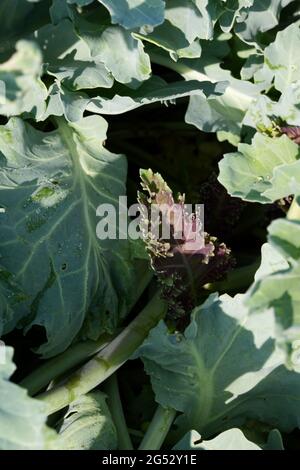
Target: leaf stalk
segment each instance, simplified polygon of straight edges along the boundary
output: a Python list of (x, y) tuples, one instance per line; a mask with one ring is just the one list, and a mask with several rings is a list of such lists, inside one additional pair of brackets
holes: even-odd
[(139, 447), (139, 450), (160, 450), (161, 447), (167, 435), (174, 420), (176, 415), (176, 410), (169, 408), (165, 408), (160, 405), (157, 408), (152, 420), (144, 437)]
[(165, 301), (160, 298), (160, 292), (157, 293), (135, 319), (110, 343), (94, 357), (78, 370), (72, 374), (62, 383), (56, 387), (36, 397), (45, 403), (48, 416), (65, 407), (80, 396), (89, 392), (102, 383), (124, 364), (134, 353), (148, 335), (149, 331), (163, 318), (167, 310), (167, 305)]

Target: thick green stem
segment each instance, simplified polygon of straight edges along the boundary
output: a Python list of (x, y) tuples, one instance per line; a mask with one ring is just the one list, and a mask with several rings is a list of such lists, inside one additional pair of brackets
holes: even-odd
[(82, 367), (70, 376), (67, 380), (57, 387), (37, 397), (46, 404), (48, 414), (51, 414), (63, 408), (82, 395), (87, 393), (102, 383), (127, 361), (148, 335), (149, 332), (166, 313), (167, 307), (165, 301), (161, 300), (159, 291), (141, 312), (114, 340), (92, 359)]
[(105, 387), (105, 391), (108, 396), (108, 405), (115, 425), (117, 430), (118, 440), (118, 450), (133, 450), (133, 447), (129, 433), (126, 423), (119, 391), (117, 376), (117, 374), (113, 374), (107, 382), (107, 386)]
[[(113, 338), (108, 335), (102, 335), (98, 341), (87, 341), (73, 345), (63, 353), (47, 361), (35, 370), (22, 381), (20, 385), (28, 390), (28, 393), (32, 396), (38, 393), (50, 383), (53, 379), (58, 378), (75, 367), (80, 365), (92, 356), (96, 354), (108, 344)], [(130, 311), (138, 300), (153, 277), (153, 272), (149, 269), (145, 269), (144, 265), (139, 269), (143, 269), (139, 278), (139, 281), (136, 286), (135, 297), (128, 309)]]
[(295, 196), (289, 209), (287, 214), (287, 218), (290, 220), (299, 220), (300, 222), (300, 207), (297, 200), (297, 197)]
[(172, 409), (168, 408), (164, 408), (159, 405), (157, 409), (146, 433), (139, 447), (139, 450), (159, 450), (161, 447), (167, 435), (174, 420), (176, 415), (176, 411)]
[(82, 343), (78, 343), (71, 347), (63, 353), (47, 361), (35, 370), (18, 384), (27, 389), (28, 393), (32, 396), (36, 394), (50, 383), (55, 378), (65, 373), (97, 353), (111, 341), (111, 336), (107, 335), (102, 335), (98, 341), (87, 341)]

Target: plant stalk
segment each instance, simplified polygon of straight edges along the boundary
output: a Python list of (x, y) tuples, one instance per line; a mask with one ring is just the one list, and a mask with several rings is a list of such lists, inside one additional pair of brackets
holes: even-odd
[(65, 373), (97, 353), (107, 345), (111, 341), (112, 337), (108, 335), (102, 335), (98, 341), (87, 341), (78, 343), (72, 346), (61, 354), (47, 361), (22, 380), (19, 385), (26, 388), (30, 396), (33, 396), (39, 392), (44, 388), (55, 378)]
[(72, 374), (62, 383), (55, 388), (36, 397), (45, 403), (47, 414), (49, 415), (63, 408), (82, 395), (87, 393), (102, 383), (109, 377), (127, 361), (148, 335), (149, 331), (164, 317), (167, 309), (167, 305), (165, 301), (160, 298), (160, 292), (158, 292), (136, 318), (109, 344), (94, 357), (78, 370)]
[[(39, 392), (49, 384), (54, 379), (61, 378), (61, 376), (75, 367), (80, 365), (92, 356), (96, 354), (108, 344), (113, 338), (113, 337), (107, 334), (102, 336), (96, 341), (89, 341), (81, 342), (71, 346), (61, 354), (47, 361), (22, 380), (19, 385), (27, 389), (29, 395), (33, 396)], [(133, 307), (144, 291), (153, 277), (153, 272), (149, 269), (140, 276), (136, 288), (135, 297), (128, 308), (129, 312)]]
[(118, 438), (118, 450), (133, 450), (133, 447), (129, 433), (126, 423), (121, 400), (117, 378), (117, 374), (115, 372), (108, 380), (106, 385), (105, 390), (108, 396), (108, 404), (113, 420), (116, 427)]
[(139, 450), (160, 450), (161, 447), (167, 435), (174, 420), (177, 412), (173, 409), (167, 408), (163, 408), (160, 404), (157, 408), (152, 420), (144, 437), (139, 447)]

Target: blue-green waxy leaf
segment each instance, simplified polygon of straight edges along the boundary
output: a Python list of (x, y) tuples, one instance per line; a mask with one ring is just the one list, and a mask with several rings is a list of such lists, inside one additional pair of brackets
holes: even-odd
[(271, 187), (265, 190), (264, 195), (266, 197), (271, 201), (277, 200), (293, 194), (300, 194), (300, 161), (298, 160), (295, 162), (287, 165), (283, 165), (275, 168), (273, 172), (273, 176), (270, 181)]
[(202, 17), (199, 11), (196, 6), (192, 0), (172, 0), (172, 2), (168, 2), (166, 8), (165, 16), (166, 20), (176, 28), (181, 31), (184, 35), (190, 45), (196, 38), (206, 39), (201, 36)]
[(168, 84), (158, 76), (153, 76), (139, 88), (131, 91), (127, 89), (119, 87), (108, 92), (106, 96), (101, 96), (91, 99), (88, 104), (86, 109), (89, 111), (104, 114), (120, 114), (145, 105), (161, 101), (166, 103), (171, 102), (179, 98), (187, 96), (191, 96), (195, 94), (200, 95), (209, 99), (222, 94), (226, 87), (226, 82), (219, 82), (215, 84), (208, 82), (200, 83), (194, 80), (176, 82)]
[(285, 89), (277, 102), (272, 100), (267, 95), (260, 95), (258, 99), (252, 102), (245, 116), (243, 123), (248, 126), (267, 131), (271, 131), (274, 127), (274, 123), (280, 122), (284, 122), (291, 126), (300, 126), (300, 80), (298, 80)]
[(39, 401), (28, 396), (26, 390), (9, 381), (9, 379), (15, 370), (15, 366), (12, 361), (13, 352), (12, 348), (0, 345), (0, 352), (1, 356), (0, 367), (0, 450), (38, 450), (51, 448), (56, 439), (56, 433), (45, 426), (47, 416), (44, 404)]
[(138, 88), (142, 82), (148, 79), (151, 73), (151, 67), (149, 55), (145, 53), (143, 43), (138, 39), (134, 38), (130, 32), (119, 26), (107, 26), (98, 25), (91, 21), (83, 20), (77, 17), (76, 22), (76, 29), (77, 33), (88, 46), (91, 56), (97, 63), (100, 62), (104, 64), (106, 68), (118, 82), (125, 84), (133, 88)]
[(149, 336), (139, 350), (138, 355), (142, 358), (146, 371), (150, 376), (157, 402), (164, 407), (172, 407), (183, 414), (176, 420), (181, 432), (187, 432), (191, 429), (198, 431), (204, 439), (235, 426), (241, 426), (246, 420), (253, 419), (287, 432), (300, 425), (300, 412), (298, 404), (298, 395), (300, 391), (300, 374), (289, 370), (285, 367), (286, 353), (276, 344), (277, 327), (273, 309), (251, 314), (244, 304), (244, 295), (239, 295), (234, 298), (212, 294), (204, 304), (193, 311), (190, 324), (183, 334), (169, 332), (166, 324), (162, 322), (150, 332)]
[(173, 60), (176, 61), (180, 58), (196, 58), (201, 56), (202, 47), (199, 41), (195, 40), (193, 43), (189, 44), (187, 40), (184, 36), (182, 32), (170, 24), (166, 21), (162, 25), (155, 29), (153, 33), (148, 34), (136, 33), (132, 33), (133, 37), (149, 43), (159, 47), (169, 52)]
[(16, 51), (8, 61), (0, 65), (0, 114), (7, 116), (16, 116), (24, 113), (28, 113), (33, 117), (40, 118), (38, 117), (45, 112), (45, 102), (47, 95), (47, 90), (40, 78), (42, 71), (42, 56), (40, 51), (36, 44), (28, 41), (19, 41), (16, 46)]
[(285, 6), (293, 0), (284, 1), (286, 0), (254, 0), (250, 6), (241, 10), (241, 18), (237, 22), (235, 26), (235, 31), (242, 40), (248, 43), (259, 43), (259, 39), (258, 35), (267, 31), (273, 28), (278, 24), (281, 10)]
[[(165, 17), (165, 22), (152, 30), (139, 33), (134, 35), (140, 38), (162, 48), (170, 53), (171, 57), (175, 60), (179, 58), (195, 58), (200, 57), (201, 51), (199, 45), (198, 39), (207, 40), (212, 40), (214, 27), (215, 23), (219, 20), (222, 30), (227, 33), (231, 30), (235, 20), (243, 6), (252, 4), (254, 0), (234, 0), (229, 2), (229, 5), (224, 5), (224, 2), (217, 0), (174, 0), (166, 2)], [(205, 42), (205, 50), (210, 46)]]
[(227, 33), (231, 31), (235, 23), (242, 20), (244, 16), (243, 11), (247, 11), (253, 4), (255, 0), (225, 0), (227, 1), (219, 0), (193, 0), (202, 16), (202, 25), (201, 30), (206, 32), (206, 36), (200, 36), (204, 39), (212, 39), (215, 25), (218, 22), (223, 32)]
[(88, 45), (76, 35), (71, 21), (65, 19), (55, 26), (51, 25), (47, 25), (36, 32), (35, 37), (44, 53), (44, 61), (47, 65), (47, 73), (57, 78), (64, 86), (73, 91), (85, 89), (102, 88), (110, 88), (114, 81), (112, 76), (103, 63), (91, 57), (90, 51)]
[(199, 11), (201, 16), (202, 22), (199, 34), (202, 39), (208, 40), (213, 38), (213, 32), (214, 26), (217, 16), (217, 12), (218, 6), (216, 2), (213, 3), (209, 0), (193, 0)]
[(239, 138), (242, 126), (242, 121), (247, 110), (252, 102), (259, 94), (259, 87), (252, 83), (234, 78), (229, 71), (220, 67), (219, 59), (205, 57), (185, 63), (192, 68), (191, 72), (185, 74), (186, 78), (203, 80), (208, 79), (213, 82), (224, 80), (229, 83), (223, 95), (214, 99), (208, 101), (200, 96), (195, 96), (191, 97), (185, 118), (186, 122), (194, 125), (201, 130), (208, 132), (214, 132), (223, 131)]
[[(90, 57), (88, 49), (83, 50), (82, 44), (80, 44), (80, 39), (76, 35), (72, 23), (69, 19), (64, 19), (55, 25), (48, 24), (33, 33), (33, 39), (39, 44), (40, 48), (43, 52), (43, 59), (46, 64), (52, 65), (65, 57), (72, 52), (78, 54), (77, 48), (80, 48), (81, 54), (80, 60), (83, 60), (82, 54), (86, 53), (86, 58)], [(80, 59), (77, 54), (76, 58)]]
[(237, 428), (234, 428), (223, 432), (213, 439), (206, 441), (202, 441), (200, 434), (196, 431), (191, 431), (184, 436), (176, 445), (173, 450), (261, 450), (261, 448), (256, 444), (248, 440), (245, 436), (242, 431)]
[(284, 447), (282, 437), (280, 431), (276, 430), (278, 429), (273, 429), (269, 434), (267, 441), (265, 445), (263, 445), (263, 450), (284, 450)]
[(299, 147), (286, 136), (284, 135), (278, 138), (273, 138), (257, 133), (252, 141), (252, 145), (244, 144), (239, 144), (238, 148), (238, 152), (225, 155), (219, 164), (220, 171), (219, 180), (222, 184), (232, 196), (239, 197), (245, 200), (266, 203), (272, 202), (276, 200), (294, 193), (296, 188), (299, 188), (300, 182), (299, 178), (300, 162), (298, 159), (299, 155)]
[(278, 31), (275, 41), (267, 47), (264, 52), (265, 58), (265, 68), (270, 71), (274, 78), (274, 84), (277, 90), (282, 92), (288, 88), (290, 84), (300, 79), (300, 70), (298, 58), (298, 53), (300, 45), (300, 27), (299, 23), (293, 23), (282, 31)]
[(145, 25), (150, 26), (154, 26), (160, 24), (164, 21), (164, 13), (165, 1), (161, 0), (146, 0), (148, 1), (140, 0), (99, 0), (109, 11), (111, 15), (112, 23), (117, 23), (126, 28), (127, 29), (134, 29)]
[(71, 54), (62, 61), (54, 66), (50, 66), (48, 69), (48, 73), (55, 76), (65, 86), (71, 90), (77, 90), (99, 88), (110, 88), (113, 84), (113, 77), (108, 71), (102, 63), (98, 63), (94, 61), (89, 62), (85, 61), (75, 60)]
[(165, 20), (163, 24), (157, 27), (152, 31), (147, 31), (143, 34), (135, 34), (135, 36), (160, 47), (170, 52), (171, 56), (175, 60), (181, 57), (193, 58), (201, 56), (201, 48), (199, 42), (194, 40), (199, 38), (206, 39), (206, 31), (202, 30), (203, 18), (200, 11), (192, 0), (174, 0), (171, 2), (167, 2), (165, 13)]
[(195, 450), (199, 451), (206, 450), (284, 450), (281, 436), (279, 430), (273, 430), (270, 432), (266, 443), (259, 443), (259, 445), (247, 439), (241, 430), (237, 428), (233, 428), (223, 432), (214, 438), (209, 440), (203, 440), (197, 431), (190, 431), (178, 442), (174, 448), (174, 450)]
[(99, 88), (108, 88), (112, 87), (114, 80), (111, 73), (107, 69), (103, 63), (91, 57), (90, 49), (86, 43), (76, 35), (72, 22), (68, 19), (64, 19), (55, 25), (48, 25), (42, 28), (35, 33), (34, 38), (39, 44), (43, 52), (45, 66), (48, 74), (54, 76), (56, 79), (55, 83), (49, 87), (48, 94), (47, 104), (45, 112), (39, 116), (38, 120), (46, 120), (50, 115), (59, 116), (64, 115), (68, 121), (76, 121), (82, 118), (86, 106), (90, 99), (84, 90)]
[(144, 48), (142, 42), (133, 38), (131, 34), (120, 27), (113, 26), (106, 29), (95, 44), (91, 54), (96, 57), (105, 64), (106, 68), (110, 71), (116, 80), (127, 85), (137, 88), (141, 82), (146, 80), (150, 77), (151, 71), (150, 57), (144, 52)]
[(253, 5), (255, 0), (228, 0), (226, 1), (221, 1), (219, 6), (220, 14), (219, 22), (221, 27), (224, 32), (230, 32), (236, 20), (241, 22), (242, 18), (241, 12), (243, 8), (246, 11)]
[(15, 305), (13, 319), (4, 328), (4, 333), (19, 325), (27, 329), (36, 324), (45, 327), (48, 341), (38, 350), (46, 356), (54, 355), (65, 349), (79, 332), (90, 308), (94, 309), (92, 314), (93, 324), (97, 325), (89, 335), (96, 338), (106, 328), (113, 328), (121, 317), (127, 313), (130, 294), (135, 288), (132, 275), (135, 269), (128, 240), (98, 240), (96, 233), (96, 227), (99, 220), (96, 216), (96, 209), (100, 204), (109, 203), (116, 207), (118, 203), (118, 197), (125, 194), (126, 161), (124, 156), (112, 154), (102, 146), (106, 138), (107, 122), (99, 116), (89, 116), (71, 125), (62, 118), (58, 118), (58, 129), (52, 132), (40, 132), (19, 119), (13, 119), (5, 126), (0, 126), (0, 148), (2, 159), (0, 170), (0, 202), (5, 211), (1, 216), (0, 250), (2, 266), (24, 294)]
[[(14, 326), (14, 309), (16, 305), (26, 300), (26, 297), (18, 285), (15, 281), (13, 275), (6, 271), (0, 264), (0, 338), (1, 338), (5, 325), (6, 329), (11, 322)], [(0, 216), (4, 214), (3, 211)]]
[(64, 116), (66, 120), (71, 122), (75, 122), (81, 119), (86, 108), (90, 100), (87, 94), (83, 92), (74, 92), (69, 90), (57, 81), (48, 89), (48, 96), (46, 110), (44, 114), (40, 118), (41, 122), (45, 120), (50, 116)]
[(106, 397), (102, 392), (96, 391), (83, 396), (71, 404), (67, 412), (62, 420), (59, 424), (59, 436), (56, 442), (56, 449), (67, 450), (115, 450), (117, 447), (117, 433), (110, 412), (106, 403)]
[(1, 26), (0, 37), (0, 62), (6, 61), (14, 52), (17, 41), (23, 39), (37, 29), (45, 24), (49, 21), (49, 8), (51, 4), (51, 0), (45, 0), (36, 4), (22, 0), (1, 0), (0, 5), (0, 18), (3, 19)]
[(263, 55), (255, 54), (251, 54), (247, 59), (241, 70), (241, 78), (244, 80), (248, 80), (252, 79), (256, 72), (260, 70), (261, 69), (263, 65), (264, 59)]
[(299, 293), (300, 273), (300, 222), (284, 219), (279, 219), (272, 222), (268, 229), (269, 234), (268, 238), (269, 244), (264, 246), (262, 252), (262, 261), (261, 266), (256, 275), (254, 284), (248, 291), (245, 302), (253, 311), (258, 311), (267, 307), (273, 307), (276, 313), (276, 317), (281, 327), (285, 329), (290, 329), (289, 336), (293, 339), (300, 337), (300, 297)]
[(296, 126), (300, 125), (300, 79), (290, 85), (282, 94), (276, 104), (272, 106), (273, 116), (276, 116), (286, 122), (290, 125), (294, 125)]

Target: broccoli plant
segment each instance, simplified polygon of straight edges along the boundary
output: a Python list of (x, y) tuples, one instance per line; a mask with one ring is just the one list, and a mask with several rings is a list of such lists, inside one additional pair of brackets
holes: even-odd
[(299, 448), (300, 344), (300, 71), (298, 56), (300, 45), (300, 2), (291, 0), (1, 0), (0, 13), (3, 20), (0, 43), (0, 449), (97, 450), (160, 450), (267, 449)]

